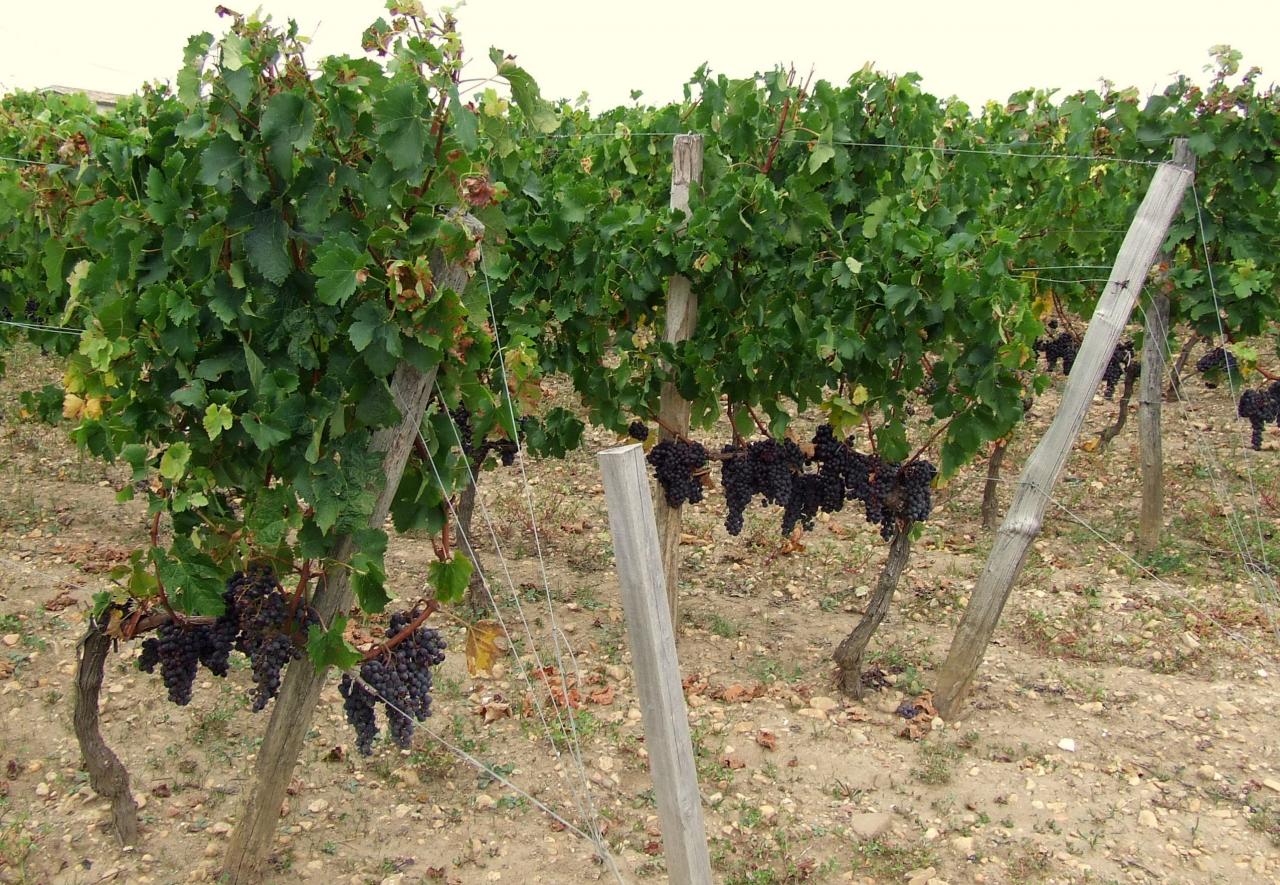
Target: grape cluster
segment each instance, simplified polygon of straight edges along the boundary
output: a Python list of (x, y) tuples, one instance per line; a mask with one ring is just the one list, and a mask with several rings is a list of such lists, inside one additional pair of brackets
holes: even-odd
[(649, 428), (643, 421), (636, 420), (631, 422), (628, 428), (628, 433), (630, 437), (638, 441), (643, 442), (649, 437)]
[[(513, 464), (519, 448), (516, 442), (508, 439), (487, 439), (477, 443), (474, 437), (474, 429), (471, 423), (471, 414), (465, 405), (461, 405), (449, 412), (450, 416), (456, 427), (462, 450), (470, 463), (476, 468), (482, 465), (490, 452), (494, 452), (498, 455), (503, 466), (508, 467)], [(532, 418), (530, 416), (523, 416), (520, 420), (522, 430)]]
[(886, 540), (891, 539), (901, 524), (927, 520), (932, 510), (931, 482), (938, 473), (933, 464), (924, 460), (915, 460), (903, 465), (874, 458), (867, 465), (869, 475), (866, 481), (860, 484), (856, 494), (849, 495), (863, 501), (866, 521), (880, 527), (880, 535)]
[(253, 710), (262, 710), (278, 692), (281, 672), (288, 662), (302, 656), (300, 644), (310, 625), (320, 623), (313, 609), (301, 605), (290, 615), (290, 600), (269, 568), (255, 567), (246, 572), (237, 572), (228, 580), (223, 596), (225, 611), (211, 624), (165, 623), (158, 628), (157, 635), (143, 640), (138, 661), (139, 669), (150, 674), (158, 664), (171, 702), (183, 706), (189, 703), (197, 665), (202, 665), (219, 678), (228, 675), (231, 650), (239, 650), (250, 658), (255, 685)]
[(1196, 364), (1197, 373), (1204, 374), (1214, 372), (1225, 371), (1230, 374), (1237, 370), (1237, 362), (1233, 353), (1225, 347), (1221, 346), (1212, 349), (1199, 359)]
[[(356, 732), (358, 751), (370, 756), (378, 731), (374, 708), (380, 702), (384, 704), (389, 733), (399, 747), (409, 748), (416, 721), (422, 721), (431, 715), (432, 667), (444, 661), (446, 645), (436, 629), (421, 625), (395, 646), (360, 665), (358, 680), (345, 673), (338, 689), (344, 700), (344, 714)], [(400, 612), (392, 615), (385, 635), (389, 640), (402, 632), (416, 617), (416, 613)]]
[(165, 623), (157, 631), (157, 636), (144, 639), (138, 661), (138, 668), (147, 673), (154, 672), (156, 665), (160, 667), (162, 680), (173, 703), (184, 706), (190, 702), (199, 656), (199, 640), (193, 631), (185, 630), (174, 623)]
[(1271, 383), (1270, 387), (1243, 391), (1238, 404), (1238, 415), (1249, 420), (1252, 428), (1251, 445), (1254, 450), (1260, 450), (1264, 426), (1268, 423), (1274, 421), (1280, 426), (1280, 381)]
[[(729, 457), (722, 461), (722, 481), (729, 506), (725, 524), (730, 534), (735, 536), (741, 532), (743, 525), (743, 513), (755, 496), (760, 494), (765, 504), (776, 504), (784, 507), (784, 525), (788, 525), (786, 532), (801, 518), (798, 514), (793, 518), (787, 515), (805, 513), (798, 496), (794, 506), (801, 509), (788, 511), (795, 489), (795, 484), (806, 462), (805, 455), (794, 441), (765, 439), (742, 446), (726, 446), (723, 451)], [(805, 490), (800, 496), (813, 497), (811, 490)], [(806, 522), (813, 522), (810, 514)]]
[(867, 521), (880, 526), (882, 536), (889, 539), (902, 523), (927, 520), (932, 508), (931, 484), (938, 471), (929, 461), (917, 460), (901, 465), (855, 451), (852, 436), (840, 441), (829, 424), (819, 425), (812, 440), (812, 453), (808, 456), (792, 441), (765, 440), (745, 445), (728, 445), (723, 448), (721, 474), (728, 507), (725, 525), (730, 535), (738, 535), (743, 527), (743, 512), (758, 494), (763, 503), (783, 506), (781, 533), (789, 535), (798, 525), (811, 529), (818, 513), (840, 511), (850, 499), (863, 502)]
[(1073, 366), (1078, 353), (1079, 345), (1075, 337), (1066, 330), (1052, 338), (1040, 338), (1035, 343), (1035, 350), (1045, 355), (1048, 371), (1052, 372), (1060, 361), (1063, 375), (1069, 375)]
[(247, 573), (240, 572), (233, 576), (224, 597), (228, 612), (234, 612), (238, 623), (236, 647), (250, 659), (253, 680), (256, 687), (253, 700), (253, 711), (261, 711), (279, 691), (281, 672), (289, 662), (302, 656), (301, 641), (305, 638), (309, 625), (319, 623), (318, 616), (310, 609), (300, 605), (291, 613), (291, 601), (269, 569), (254, 569)]
[(703, 444), (682, 440), (662, 440), (649, 452), (647, 459), (654, 469), (658, 481), (663, 490), (668, 507), (678, 507), (687, 502), (696, 504), (704, 499), (704, 488), (699, 476), (694, 474), (707, 463), (707, 453)]
[(1104, 371), (1103, 378), (1105, 385), (1104, 396), (1108, 399), (1112, 399), (1117, 384), (1134, 357), (1134, 347), (1131, 341), (1118, 342), (1112, 354)]

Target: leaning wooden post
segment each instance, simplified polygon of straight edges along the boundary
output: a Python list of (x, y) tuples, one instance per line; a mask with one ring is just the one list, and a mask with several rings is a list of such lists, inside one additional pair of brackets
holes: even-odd
[[(261, 879), (264, 863), (274, 838), (286, 792), (329, 670), (316, 668), (308, 657), (289, 665), (256, 757), (254, 780), (246, 795), (243, 810), (230, 838), (222, 869), (223, 880), (239, 885)], [(434, 385), (437, 367), (422, 371), (405, 362), (396, 367), (390, 389), (401, 414), (400, 423), (375, 433), (370, 447), (383, 453), (384, 482), (378, 490), (368, 526), (383, 528), (408, 457), (421, 430), (422, 419)], [(330, 564), (317, 587), (313, 604), (323, 623), (330, 624), (335, 615), (347, 612), (355, 602), (350, 583), (351, 571), (347, 564), (355, 551), (353, 538), (346, 534), (337, 540), (329, 556)], [(442, 265), (433, 260), (435, 285), (461, 292), (470, 276), (469, 264)], [(484, 227), (468, 215), (463, 221), (474, 238), (478, 239)]]
[(1189, 169), (1169, 162), (1160, 165), (1121, 247), (1105, 289), (1101, 295), (1065, 387), (1058, 412), (1022, 472), (1013, 501), (998, 532), (991, 553), (959, 625), (940, 677), (935, 703), (944, 718), (952, 720), (982, 660), (1010, 592), (1023, 567), (1033, 540), (1039, 533), (1048, 502), (1080, 430), (1103, 373), (1193, 174)]
[[(681, 508), (668, 506), (659, 489), (656, 504), (656, 514), (671, 625), (678, 626), (679, 547), (682, 523)], [(674, 140), (670, 207), (688, 214), (690, 187), (701, 183), (703, 160), (703, 141), (701, 135), (677, 135)], [(666, 307), (665, 341), (671, 344), (677, 344), (691, 337), (696, 326), (697, 296), (692, 292), (690, 280), (681, 275), (674, 275), (669, 279)], [(690, 421), (690, 403), (680, 395), (673, 382), (665, 382), (662, 387), (659, 410), (659, 439), (673, 439), (676, 434), (688, 436)]]
[[(1164, 352), (1167, 346), (1170, 303), (1167, 294), (1156, 292), (1146, 313), (1139, 396), (1139, 434), (1142, 495), (1138, 539), (1139, 552), (1145, 555), (1154, 552), (1160, 545), (1163, 520), (1162, 444), (1161, 437), (1162, 384), (1165, 364)], [(1194, 158), (1185, 139), (1177, 139), (1174, 143), (1173, 162), (1194, 171)], [(1166, 264), (1172, 258), (1165, 253), (1163, 259)]]
[(663, 600), (664, 575), (642, 446), (635, 444), (606, 449), (599, 454), (627, 629), (661, 827), (669, 882), (696, 885), (712, 882), (708, 851), (687, 714), (669, 612)]

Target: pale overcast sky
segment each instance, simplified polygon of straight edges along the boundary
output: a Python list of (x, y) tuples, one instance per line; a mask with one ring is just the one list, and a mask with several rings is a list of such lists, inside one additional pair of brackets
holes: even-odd
[[(716, 70), (739, 76), (784, 63), (838, 82), (869, 60), (888, 72), (919, 71), (928, 90), (973, 102), (1001, 98), (1024, 86), (1092, 87), (1103, 77), (1148, 91), (1165, 85), (1177, 71), (1200, 77), (1211, 45), (1225, 42), (1244, 52), (1246, 62), (1263, 67), (1265, 83), (1280, 80), (1280, 0), (1126, 0), (1047, 2), (1040, 0), (937, 0), (850, 2), (731, 0), (469, 0), (458, 13), (475, 75), (490, 75), (486, 49), (493, 44), (515, 54), (551, 97), (575, 98), (585, 89), (597, 109), (627, 102), (630, 89), (641, 89), (652, 104), (674, 100), (691, 72), (705, 60)], [(28, 88), (55, 84), (125, 93), (147, 80), (173, 78), (188, 34), (222, 29), (211, 0), (0, 0), (0, 89)], [(279, 21), (294, 16), (304, 34), (314, 35), (314, 55), (359, 52), (359, 33), (386, 8), (383, 0), (262, 0), (260, 8)], [(227, 5), (247, 14), (256, 0), (227, 0)]]

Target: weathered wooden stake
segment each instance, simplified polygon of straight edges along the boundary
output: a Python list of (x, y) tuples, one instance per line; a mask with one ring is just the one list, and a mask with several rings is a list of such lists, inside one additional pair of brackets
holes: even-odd
[(957, 631), (941, 673), (935, 703), (945, 720), (954, 718), (982, 660), (1010, 592), (1023, 567), (1033, 541), (1041, 529), (1044, 512), (1082, 426), (1088, 408), (1175, 213), (1192, 178), (1190, 169), (1166, 162), (1159, 167), (1123, 243), (1092, 318), (1064, 390), (1059, 410), (1022, 472), (1014, 498)]
[[(289, 665), (256, 757), (255, 777), (245, 797), (243, 810), (231, 836), (221, 871), (225, 880), (236, 885), (259, 881), (279, 820), (283, 801), (329, 670), (318, 670), (309, 658), (304, 658)], [(422, 419), (434, 385), (436, 368), (423, 372), (404, 362), (396, 367), (390, 389), (401, 414), (400, 424), (378, 431), (370, 442), (373, 450), (384, 452), (383, 466), (384, 480), (375, 501), (368, 525), (383, 528), (408, 457), (421, 430)], [(351, 535), (341, 536), (330, 553), (329, 566), (318, 584), (313, 603), (323, 623), (330, 624), (335, 615), (345, 613), (354, 603), (348, 563), (355, 550)], [(462, 291), (469, 277), (470, 266), (459, 264), (441, 266), (433, 260), (436, 285)], [(484, 228), (470, 216), (465, 220), (474, 237), (478, 237)]]
[[(679, 548), (682, 523), (681, 508), (670, 508), (659, 490), (655, 508), (671, 625), (678, 627)], [(690, 188), (702, 183), (703, 145), (702, 135), (677, 135), (674, 140), (670, 207), (688, 213)], [(691, 337), (696, 326), (697, 296), (692, 292), (690, 280), (680, 275), (674, 275), (669, 279), (667, 296), (665, 338), (668, 343), (677, 344)], [(673, 383), (667, 382), (662, 386), (659, 410), (659, 439), (672, 439), (675, 433), (687, 436), (690, 422), (690, 404), (679, 393)]]
[[(1140, 554), (1150, 554), (1159, 547), (1162, 533), (1163, 515), (1162, 443), (1161, 438), (1162, 386), (1164, 372), (1170, 305), (1169, 298), (1161, 292), (1154, 295), (1146, 314), (1138, 408), (1142, 497), (1138, 538)], [(1173, 148), (1173, 163), (1194, 171), (1195, 160), (1185, 139), (1176, 139)], [(1166, 254), (1162, 256), (1162, 263), (1168, 264), (1173, 258)]]
[(710, 885), (712, 879), (691, 738), (669, 611), (664, 602), (664, 574), (642, 446), (634, 444), (606, 449), (599, 454), (627, 629), (662, 833), (669, 881), (681, 885)]
[(1162, 442), (1161, 437), (1162, 389), (1164, 362), (1163, 350), (1167, 341), (1170, 304), (1167, 295), (1159, 294), (1154, 297), (1147, 311), (1139, 393), (1138, 414), (1142, 497), (1138, 538), (1139, 552), (1144, 555), (1154, 552), (1160, 545), (1163, 520)]

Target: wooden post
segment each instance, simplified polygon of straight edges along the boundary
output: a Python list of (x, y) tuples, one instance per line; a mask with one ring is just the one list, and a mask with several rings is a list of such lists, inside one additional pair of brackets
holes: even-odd
[(1141, 484), (1142, 494), (1138, 540), (1139, 552), (1144, 555), (1154, 552), (1160, 546), (1163, 518), (1162, 442), (1161, 435), (1162, 387), (1164, 362), (1163, 351), (1167, 341), (1170, 302), (1166, 295), (1158, 294), (1153, 299), (1146, 316), (1138, 408)]
[[(1165, 362), (1164, 353), (1167, 346), (1170, 305), (1168, 296), (1158, 292), (1151, 300), (1151, 305), (1146, 314), (1138, 410), (1142, 496), (1138, 537), (1139, 552), (1144, 555), (1154, 552), (1160, 546), (1163, 518), (1162, 447), (1161, 434), (1162, 386)], [(1194, 158), (1185, 139), (1177, 139), (1174, 143), (1173, 163), (1194, 171)], [(1172, 260), (1166, 253), (1162, 259), (1166, 263)]]
[[(655, 499), (656, 516), (670, 620), (673, 627), (678, 627), (679, 546), (682, 525), (681, 508), (668, 506), (660, 489)], [(702, 135), (677, 135), (674, 140), (670, 207), (689, 213), (689, 189), (702, 181), (703, 145)], [(697, 296), (692, 292), (690, 280), (680, 275), (673, 275), (669, 280), (667, 293), (665, 339), (668, 343), (677, 344), (691, 337), (696, 326)], [(690, 422), (690, 404), (679, 394), (674, 383), (666, 382), (662, 386), (659, 410), (659, 439), (673, 439), (675, 433), (687, 436)]]
[(664, 575), (642, 446), (633, 444), (607, 449), (599, 453), (623, 605), (661, 827), (669, 881), (681, 885), (710, 885), (712, 880), (693, 751), (669, 611), (663, 600)]
[(958, 628), (941, 673), (935, 703), (944, 719), (953, 719), (979, 667), (1013, 585), (1022, 570), (1033, 540), (1041, 529), (1044, 512), (1079, 432), (1108, 362), (1192, 176), (1190, 169), (1166, 162), (1159, 167), (1121, 247), (1106, 286), (1101, 295), (1065, 387), (1058, 412), (1022, 472), (1014, 498)]
[(984, 528), (989, 531), (995, 531), (998, 525), (999, 513), (999, 507), (998, 488), (1000, 477), (1001, 466), (1007, 450), (1008, 437), (996, 441), (993, 445), (988, 461), (987, 474), (981, 506), (981, 521)]
[[(238, 885), (259, 880), (279, 822), (283, 801), (329, 670), (318, 670), (308, 657), (289, 665), (257, 755), (255, 777), (246, 794), (243, 810), (230, 838), (222, 869), (224, 880)], [(384, 481), (376, 497), (368, 525), (380, 529), (384, 525), (408, 457), (421, 430), (422, 419), (434, 386), (436, 367), (424, 372), (402, 362), (394, 372), (390, 390), (401, 413), (400, 423), (375, 433), (370, 447), (383, 453)], [(317, 587), (313, 603), (323, 623), (330, 624), (335, 615), (345, 613), (355, 603), (347, 564), (355, 551), (353, 538), (346, 534), (338, 539), (329, 555), (330, 564)], [(437, 285), (462, 291), (469, 277), (469, 265), (455, 264), (433, 269)], [(484, 227), (468, 216), (464, 221), (476, 238)]]

